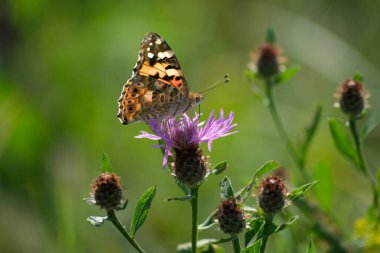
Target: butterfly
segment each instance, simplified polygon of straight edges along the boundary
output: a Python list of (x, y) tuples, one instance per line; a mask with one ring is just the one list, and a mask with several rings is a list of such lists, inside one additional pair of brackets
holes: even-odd
[(123, 87), (121, 95), (118, 101), (119, 105), (118, 117), (123, 124), (129, 124), (138, 121), (147, 121), (151, 119), (160, 119), (176, 117), (198, 104), (204, 99), (204, 96), (198, 93), (189, 92), (189, 86), (176, 56), (174, 52), (161, 36), (152, 32), (148, 32), (145, 36), (141, 44), (137, 62), (133, 69), (132, 76)]

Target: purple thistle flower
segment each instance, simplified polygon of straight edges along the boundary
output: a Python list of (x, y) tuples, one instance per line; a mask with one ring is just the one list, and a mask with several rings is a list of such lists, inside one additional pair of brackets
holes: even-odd
[[(135, 138), (145, 138), (153, 140), (163, 140), (164, 142), (165, 154), (163, 162), (163, 166), (167, 165), (168, 157), (172, 156), (171, 149), (178, 150), (184, 150), (196, 146), (197, 148), (200, 143), (207, 143), (209, 151), (211, 151), (213, 141), (219, 138), (227, 136), (235, 133), (238, 131), (231, 131), (236, 127), (236, 123), (232, 124), (234, 116), (233, 112), (230, 113), (227, 118), (224, 118), (224, 113), (222, 108), (220, 111), (220, 117), (218, 120), (212, 111), (206, 123), (198, 121), (200, 116), (198, 113), (194, 118), (191, 118), (185, 114), (178, 120), (174, 118), (159, 121), (154, 119), (147, 122), (152, 130), (156, 134), (151, 134), (143, 131)], [(159, 144), (155, 147), (161, 147)]]

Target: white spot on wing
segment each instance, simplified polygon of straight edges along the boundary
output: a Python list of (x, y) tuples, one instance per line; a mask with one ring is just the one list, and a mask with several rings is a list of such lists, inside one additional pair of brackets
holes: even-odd
[(162, 59), (166, 57), (166, 58), (170, 58), (174, 55), (173, 51), (167, 51), (163, 52), (159, 52), (158, 54), (158, 58)]
[(154, 44), (151, 42), (150, 41), (149, 46), (152, 46)]
[(155, 42), (155, 43), (159, 45), (160, 44), (162, 43), (162, 40), (158, 38), (157, 38)]
[(154, 56), (154, 54), (149, 52), (147, 55), (149, 58), (153, 58)]

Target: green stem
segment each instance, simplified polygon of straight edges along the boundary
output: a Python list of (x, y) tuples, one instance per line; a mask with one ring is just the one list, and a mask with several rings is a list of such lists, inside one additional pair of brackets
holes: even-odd
[(269, 104), (268, 105), (270, 112), (281, 138), (286, 146), (286, 147), (297, 167), (305, 179), (309, 178), (305, 170), (304, 163), (298, 154), (290, 139), (280, 118), (278, 112), (275, 102), (273, 94), (273, 83), (270, 79), (266, 79), (266, 96), (268, 100)]
[(129, 242), (137, 251), (141, 253), (145, 253), (145, 252), (138, 244), (129, 234), (121, 224), (116, 215), (114, 210), (107, 210), (108, 220), (110, 220), (121, 233)]
[(195, 187), (197, 188), (193, 188), (190, 190), (191, 196), (193, 196), (195, 197), (190, 200), (192, 211), (192, 238), (191, 242), (192, 248), (192, 253), (196, 253), (197, 239), (198, 230), (197, 225), (198, 206), (198, 191), (199, 187)]
[[(268, 231), (269, 227), (271, 224), (273, 220), (273, 216), (271, 215), (265, 218), (264, 232), (267, 231)], [(265, 251), (266, 245), (269, 237), (267, 236), (265, 236), (262, 241), (262, 243), (260, 249), (260, 253), (264, 253)]]
[(234, 252), (235, 253), (240, 253), (241, 249), (239, 239), (237, 235), (236, 234), (232, 241)]
[(369, 180), (371, 184), (373, 192), (373, 204), (376, 209), (379, 209), (379, 198), (377, 190), (377, 184), (370, 170), (367, 165), (366, 161), (363, 154), (362, 147), (362, 143), (359, 136), (356, 123), (356, 119), (352, 118), (350, 118), (349, 123), (350, 129), (353, 136), (359, 161), (359, 167)]

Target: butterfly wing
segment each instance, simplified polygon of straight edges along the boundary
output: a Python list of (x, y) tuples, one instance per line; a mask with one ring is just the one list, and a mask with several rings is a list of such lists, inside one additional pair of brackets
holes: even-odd
[(132, 76), (124, 86), (119, 101), (119, 109), (118, 116), (123, 124), (128, 124), (140, 120), (147, 120), (153, 117), (158, 118), (175, 116), (179, 113), (182, 113), (187, 106), (189, 95), (189, 90), (188, 85), (175, 54), (168, 44), (157, 33), (147, 33), (142, 41), (137, 62), (133, 70)]

